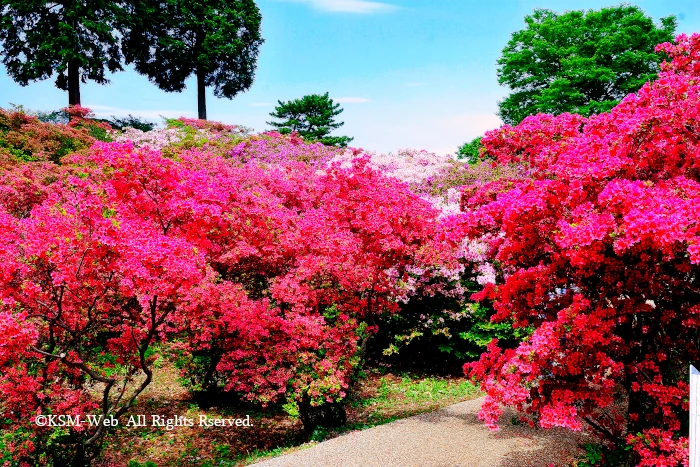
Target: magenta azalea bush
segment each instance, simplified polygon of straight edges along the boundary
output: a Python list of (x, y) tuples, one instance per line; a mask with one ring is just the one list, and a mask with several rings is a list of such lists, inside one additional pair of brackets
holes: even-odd
[(610, 112), (587, 118), (566, 114), (557, 116), (541, 115), (529, 117), (516, 127), (506, 126), (486, 134), (481, 143), (501, 163), (524, 164), (530, 172), (528, 180), (500, 181), (464, 191), (463, 206), (465, 211), (459, 231), (475, 239), (489, 238), (489, 257), (499, 270), (495, 283), (487, 283), (474, 299), (494, 302), (494, 320), (514, 320), (515, 326), (534, 330), (517, 348), (501, 348), (495, 340), (477, 362), (465, 364), (465, 371), (479, 381), (487, 396), (479, 417), (495, 429), (503, 406), (513, 406), (542, 427), (591, 428), (612, 444), (631, 447), (633, 466), (688, 466), (688, 364), (700, 362), (700, 298), (698, 286), (700, 249), (700, 35), (679, 36), (676, 43), (657, 46), (670, 56), (656, 82), (646, 84), (637, 94), (629, 95)]
[(479, 417), (496, 429), (504, 405), (517, 408), (525, 421), (542, 427), (591, 428), (609, 445), (629, 449), (628, 463), (638, 466), (688, 466), (688, 364), (700, 362), (700, 230), (700, 35), (658, 46), (671, 57), (659, 77), (606, 113), (591, 117), (538, 115), (487, 133), (481, 143), (496, 161), (467, 165), (451, 157), (409, 149), (386, 155), (306, 143), (296, 135), (253, 134), (241, 127), (184, 118), (169, 121), (164, 129), (115, 131), (91, 120), (89, 110), (73, 107), (68, 125), (45, 124), (20, 112), (0, 112), (0, 456), (3, 466), (86, 465), (99, 456), (108, 426), (52, 427), (32, 423), (37, 416), (55, 414), (124, 417), (155, 376), (158, 342), (178, 354), (183, 377), (193, 390), (221, 390), (264, 405), (288, 401), (314, 406), (340, 402), (347, 396), (372, 337), (384, 332), (387, 356), (418, 342), (470, 361), (463, 368), (488, 394)]

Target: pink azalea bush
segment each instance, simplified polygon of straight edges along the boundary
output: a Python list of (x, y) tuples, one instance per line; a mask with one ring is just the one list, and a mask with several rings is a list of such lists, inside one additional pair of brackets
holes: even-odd
[(155, 150), (166, 151), (167, 154), (172, 156), (182, 150), (193, 148), (200, 148), (204, 146), (215, 147), (237, 143), (244, 136), (250, 131), (246, 128), (234, 125), (227, 125), (220, 123), (182, 117), (178, 119), (166, 119), (166, 127), (145, 131), (134, 128), (127, 128), (122, 131), (110, 131), (109, 135), (113, 141), (121, 143), (130, 142), (137, 148), (146, 147)]
[[(700, 258), (700, 35), (658, 46), (671, 57), (659, 77), (608, 113), (591, 117), (538, 115), (488, 133), (481, 142), (495, 161), (472, 165), (424, 151), (379, 154), (306, 143), (296, 135), (250, 134), (240, 127), (185, 118), (169, 121), (166, 130), (115, 132), (91, 120), (89, 109), (71, 108), (69, 125), (49, 125), (19, 112), (0, 111), (0, 413), (0, 460), (5, 466), (86, 465), (99, 454), (107, 426), (58, 428), (33, 424), (35, 417), (55, 414), (123, 417), (154, 377), (154, 343), (164, 343), (179, 354), (183, 375), (191, 390), (222, 390), (265, 405), (285, 400), (312, 406), (344, 400), (372, 336), (385, 331), (387, 354), (427, 340), (459, 359), (481, 356), (463, 368), (488, 393), (479, 417), (495, 429), (504, 405), (516, 407), (529, 423), (575, 430), (591, 427), (611, 445), (628, 447), (634, 466), (688, 466), (687, 364), (700, 362), (700, 294), (697, 281)], [(97, 142), (105, 134), (116, 142)]]
[(700, 362), (700, 298), (697, 281), (700, 258), (698, 217), (700, 202), (700, 35), (681, 36), (674, 43), (657, 46), (671, 57), (655, 82), (646, 84), (636, 95), (629, 95), (610, 112), (587, 118), (568, 114), (531, 116), (516, 127), (506, 126), (488, 133), (481, 142), (500, 163), (526, 164), (532, 179), (497, 182), (463, 192), (464, 216), (454, 230), (480, 240), (489, 237), (489, 257), (500, 266), (496, 284), (487, 283), (474, 299), (494, 301), (495, 320), (514, 320), (516, 327), (532, 329), (531, 335), (515, 348), (504, 348), (494, 341), (477, 362), (465, 364), (465, 372), (479, 380), (487, 396), (479, 417), (495, 429), (504, 404), (516, 408), (544, 428), (556, 426), (579, 430), (588, 425), (613, 444), (631, 446), (631, 462), (637, 466), (687, 466), (688, 366)]
[(327, 146), (321, 143), (307, 143), (295, 133), (286, 136), (276, 132), (267, 132), (258, 135), (254, 135), (239, 142), (223, 155), (241, 163), (251, 162), (274, 165), (282, 164), (292, 161), (303, 162), (318, 169), (324, 169), (341, 154), (349, 154), (351, 159), (359, 155), (361, 151)]
[[(85, 464), (99, 454), (106, 427), (43, 427), (32, 422), (37, 416), (50, 414), (122, 416), (153, 379), (154, 342), (171, 342), (188, 355), (216, 349), (215, 370), (224, 387), (264, 404), (289, 399), (313, 405), (344, 398), (360, 358), (361, 342), (376, 330), (368, 323), (377, 315), (398, 310), (396, 297), (403, 293), (398, 279), (384, 272), (391, 268), (402, 278), (414, 264), (433, 264), (445, 256), (435, 239), (439, 213), (401, 183), (369, 168), (366, 159), (355, 160), (349, 168), (332, 165), (321, 172), (312, 164), (292, 160), (274, 165), (223, 157), (207, 149), (188, 148), (172, 158), (147, 146), (137, 149), (130, 143), (95, 143), (90, 150), (62, 158), (63, 169), (49, 182), (34, 181), (20, 169), (4, 172), (11, 190), (0, 200), (0, 376), (3, 455), (14, 466)], [(24, 193), (40, 185), (38, 194)]]

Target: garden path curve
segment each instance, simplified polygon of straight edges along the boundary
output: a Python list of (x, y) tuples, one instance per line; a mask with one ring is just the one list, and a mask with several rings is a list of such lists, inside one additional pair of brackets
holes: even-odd
[(353, 432), (286, 455), (253, 464), (257, 467), (530, 467), (565, 466), (582, 454), (579, 445), (587, 440), (586, 435), (562, 429), (543, 430), (509, 422), (515, 413), (506, 411), (499, 432), (490, 432), (476, 416), (484, 398), (479, 398), (446, 407), (437, 411), (415, 416), (365, 430)]

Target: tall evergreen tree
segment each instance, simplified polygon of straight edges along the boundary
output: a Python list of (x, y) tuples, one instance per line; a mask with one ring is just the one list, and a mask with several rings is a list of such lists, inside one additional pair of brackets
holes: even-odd
[(59, 1), (27, 0), (0, 0), (0, 55), (10, 77), (24, 87), (31, 82), (50, 78), (56, 72), (56, 87), (69, 92), (69, 105), (80, 104), (80, 84), (90, 80), (102, 84), (110, 83), (105, 75), (107, 71), (113, 72), (122, 70), (117, 31), (121, 30), (124, 18), (123, 3), (109, 0), (63, 0)]
[(252, 85), (260, 46), (264, 42), (260, 30), (262, 18), (258, 8), (253, 0), (162, 0), (155, 2), (144, 0), (135, 0), (130, 16), (131, 24), (124, 38), (124, 55), (127, 63), (134, 63), (137, 71), (145, 75), (162, 90), (169, 92), (181, 92), (185, 87), (185, 80), (193, 73), (197, 79), (198, 113), (200, 119), (206, 119), (205, 89), (209, 86), (214, 87), (214, 95), (231, 99), (240, 92), (246, 90)]
[(296, 131), (299, 135), (308, 140), (319, 141), (327, 145), (345, 147), (354, 138), (345, 136), (329, 136), (331, 131), (342, 126), (345, 122), (335, 122), (335, 117), (339, 115), (343, 110), (338, 103), (334, 103), (327, 93), (321, 95), (317, 94), (307, 95), (295, 100), (286, 102), (279, 101), (274, 112), (270, 113), (272, 117), (282, 121), (266, 122), (278, 129), (280, 133), (287, 134)]

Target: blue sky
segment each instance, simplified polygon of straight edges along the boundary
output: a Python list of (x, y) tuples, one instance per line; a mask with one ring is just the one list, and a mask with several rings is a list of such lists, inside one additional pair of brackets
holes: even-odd
[[(352, 146), (385, 152), (406, 148), (426, 149), (442, 153), (452, 153), (463, 143), (501, 124), (496, 116), (497, 104), (509, 91), (497, 84), (496, 62), (511, 33), (524, 27), (523, 17), (538, 7), (560, 11), (578, 9), (596, 9), (617, 4), (609, 1), (508, 0), (504, 1), (442, 0), (259, 0), (265, 41), (260, 53), (255, 81), (250, 89), (231, 100), (207, 96), (209, 119), (252, 127), (256, 132), (269, 129), (266, 121), (278, 100), (291, 100), (307, 94), (328, 92), (345, 109), (338, 119), (346, 123), (334, 134), (355, 136)], [(111, 75), (111, 84), (105, 86), (89, 83), (81, 86), (82, 103), (102, 116), (133, 114), (159, 122), (159, 116), (196, 116), (196, 85), (191, 79), (183, 93), (164, 93), (128, 67), (125, 71)], [(67, 94), (55, 88), (52, 79), (22, 87), (15, 84), (0, 65), (0, 108), (16, 103), (34, 110), (53, 110), (67, 105)], [(700, 3), (696, 0), (674, 1), (635, 1), (654, 20), (674, 13), (678, 18), (678, 32), (700, 32)]]

